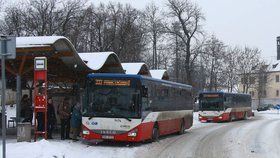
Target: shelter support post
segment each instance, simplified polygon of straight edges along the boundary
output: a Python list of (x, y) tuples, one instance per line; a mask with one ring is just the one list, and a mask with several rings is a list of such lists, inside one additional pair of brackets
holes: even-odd
[(16, 76), (16, 121), (19, 122), (20, 122), (20, 117), (21, 105), (20, 105), (22, 93), (21, 80), (21, 76), (22, 75), (18, 74)]

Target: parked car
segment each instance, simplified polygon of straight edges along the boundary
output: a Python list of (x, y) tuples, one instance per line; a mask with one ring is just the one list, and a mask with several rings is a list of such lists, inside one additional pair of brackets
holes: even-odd
[(257, 111), (264, 111), (268, 110), (273, 107), (275, 107), (271, 104), (264, 104), (266, 105), (262, 105), (257, 108)]
[(268, 106), (261, 106), (257, 108), (257, 111), (265, 111), (270, 109), (270, 107)]

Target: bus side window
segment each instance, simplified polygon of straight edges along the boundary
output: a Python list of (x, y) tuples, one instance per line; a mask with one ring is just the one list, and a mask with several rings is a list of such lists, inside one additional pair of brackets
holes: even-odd
[(151, 110), (151, 109), (148, 96), (149, 96), (148, 93), (148, 88), (146, 86), (142, 86), (142, 107), (143, 111), (147, 111)]
[(142, 86), (142, 95), (143, 97), (148, 98), (148, 88), (146, 86)]

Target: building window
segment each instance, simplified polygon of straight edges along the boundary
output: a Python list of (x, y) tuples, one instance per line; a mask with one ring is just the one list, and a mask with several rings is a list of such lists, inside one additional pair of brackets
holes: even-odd
[(276, 96), (279, 97), (279, 90), (276, 90)]
[(279, 75), (276, 75), (276, 82), (279, 82)]

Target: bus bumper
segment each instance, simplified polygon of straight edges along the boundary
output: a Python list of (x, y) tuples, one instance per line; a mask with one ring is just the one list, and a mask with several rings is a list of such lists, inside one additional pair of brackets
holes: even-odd
[[(141, 125), (140, 125), (125, 133), (119, 134), (102, 134), (96, 133), (84, 126), (83, 127), (82, 134), (82, 138), (87, 141), (94, 140), (110, 141), (129, 142), (140, 142), (151, 138), (151, 133), (142, 131)], [(153, 126), (151, 124), (151, 132)], [(144, 128), (147, 129), (147, 126)]]
[(224, 121), (224, 116), (223, 115), (211, 117), (203, 116), (199, 115), (199, 121), (202, 122), (220, 122)]

